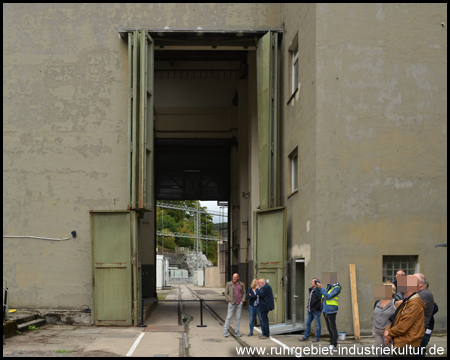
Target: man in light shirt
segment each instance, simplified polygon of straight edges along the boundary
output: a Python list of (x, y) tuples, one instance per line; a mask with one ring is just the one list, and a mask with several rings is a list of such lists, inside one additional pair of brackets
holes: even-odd
[(243, 303), (246, 299), (246, 295), (245, 288), (243, 283), (239, 281), (239, 276), (236, 272), (233, 276), (232, 281), (228, 282), (226, 286), (225, 293), (225, 299), (228, 304), (228, 310), (227, 317), (225, 321), (224, 330), (224, 337), (228, 337), (228, 331), (232, 315), (236, 310), (235, 336), (240, 337), (241, 335), (239, 331), (241, 314)]

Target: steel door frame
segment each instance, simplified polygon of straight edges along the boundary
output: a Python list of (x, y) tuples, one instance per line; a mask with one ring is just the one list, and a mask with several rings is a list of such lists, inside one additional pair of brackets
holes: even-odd
[[(290, 261), (286, 261), (285, 289), (286, 293), (285, 300), (285, 315), (286, 323), (292, 323), (293, 327), (295, 327), (297, 322), (296, 305), (297, 300), (296, 299), (300, 296), (297, 294), (296, 281), (296, 277), (297, 263), (305, 263), (305, 259), (294, 259)], [(291, 301), (291, 314), (288, 313), (289, 305), (289, 301)], [(289, 298), (288, 293), (289, 288), (291, 293), (291, 298)], [(288, 276), (288, 271), (289, 267), (292, 273)], [(290, 315), (292, 320), (288, 320)]]

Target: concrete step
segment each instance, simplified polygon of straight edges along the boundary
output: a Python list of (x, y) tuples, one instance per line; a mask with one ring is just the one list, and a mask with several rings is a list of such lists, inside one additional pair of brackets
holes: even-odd
[(46, 321), (45, 319), (38, 319), (30, 321), (18, 325), (18, 331), (24, 331), (28, 330), (28, 327), (33, 325), (38, 328), (38, 327), (43, 325), (47, 322)]
[(34, 314), (15, 313), (13, 314), (15, 315), (10, 314), (10, 319), (8, 320), (16, 322), (19, 325), (36, 319), (36, 315)]

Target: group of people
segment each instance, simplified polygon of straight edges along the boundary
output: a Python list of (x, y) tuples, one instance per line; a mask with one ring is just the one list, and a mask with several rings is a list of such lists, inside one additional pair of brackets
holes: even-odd
[[(225, 289), (225, 298), (228, 304), (228, 312), (224, 327), (224, 336), (228, 338), (228, 330), (233, 313), (236, 312), (235, 336), (242, 336), (239, 331), (241, 313), (243, 304), (247, 298), (249, 302), (250, 322), (249, 321), (250, 330), (248, 336), (253, 336), (253, 332), (255, 321), (257, 315), (260, 322), (262, 335), (258, 338), (263, 339), (270, 339), (270, 333), (268, 315), (269, 311), (274, 310), (274, 301), (272, 289), (264, 278), (252, 280), (251, 287), (246, 294), (243, 282), (239, 282), (239, 275), (235, 273), (232, 281), (228, 282)], [(339, 282), (332, 284), (327, 284), (327, 287), (323, 287), (319, 280), (314, 278), (311, 282), (308, 305), (308, 314), (306, 324), (305, 336), (299, 341), (308, 340), (311, 329), (311, 323), (313, 318), (316, 323), (316, 336), (313, 341), (319, 341), (321, 331), (320, 316), (323, 311), (327, 328), (330, 334), (330, 349), (334, 349), (337, 345), (338, 332), (336, 326), (336, 316), (338, 309), (338, 302), (340, 293), (342, 288)]]
[(248, 299), (249, 303), (250, 319), (250, 332), (247, 336), (252, 336), (253, 334), (254, 324), (256, 315), (258, 316), (261, 326), (262, 335), (258, 337), (261, 339), (266, 339), (270, 338), (269, 322), (268, 315), (269, 311), (274, 310), (274, 301), (272, 289), (270, 285), (263, 278), (259, 279), (253, 279), (248, 293), (245, 292), (245, 287), (243, 283), (239, 281), (239, 275), (235, 273), (231, 281), (226, 284), (225, 293), (225, 299), (228, 304), (228, 312), (224, 327), (224, 336), (228, 338), (228, 330), (233, 313), (236, 311), (235, 335), (239, 337), (242, 336), (239, 331), (240, 325), (240, 320), (243, 303)]
[[(403, 355), (413, 354), (418, 357), (425, 357), (426, 347), (430, 339), (434, 326), (434, 315), (438, 310), (438, 306), (434, 301), (434, 297), (432, 293), (429, 289), (429, 284), (424, 274), (418, 273), (406, 276), (405, 271), (399, 270), (396, 275), (396, 279), (393, 284), (389, 282), (382, 283), (383, 285), (392, 287), (392, 298), (387, 298), (383, 300), (377, 300), (374, 305), (372, 325), (377, 347), (382, 349), (388, 347), (392, 344), (394, 349), (408, 348), (408, 354), (403, 350), (399, 353)], [(379, 356), (391, 355), (388, 351)]]
[(301, 341), (308, 341), (311, 331), (311, 324), (314, 319), (316, 327), (316, 333), (313, 342), (318, 342), (321, 334), (321, 315), (323, 312), (327, 329), (330, 335), (330, 351), (337, 351), (337, 347), (338, 333), (336, 323), (336, 318), (339, 307), (338, 306), (339, 296), (341, 292), (342, 288), (337, 278), (328, 280), (331, 284), (327, 284), (324, 288), (318, 278), (313, 278), (309, 289), (309, 293), (307, 309), (307, 315), (304, 336), (298, 340)]
[[(413, 354), (423, 357), (434, 327), (434, 320), (433, 315), (438, 311), (438, 307), (430, 290), (425, 275), (418, 273), (406, 276), (403, 270), (398, 270), (394, 283), (386, 282), (382, 284), (392, 289), (392, 297), (387, 296), (381, 300), (375, 301), (372, 321), (373, 331), (379, 356), (388, 356), (392, 355), (385, 347), (397, 349), (408, 347)], [(239, 281), (239, 274), (233, 274), (233, 280), (227, 283), (225, 291), (225, 297), (228, 304), (228, 312), (224, 328), (224, 336), (227, 337), (231, 318), (236, 310), (236, 321), (235, 330), (236, 336), (241, 336), (239, 331), (241, 313), (243, 304), (248, 298), (250, 317), (250, 331), (248, 335), (252, 337), (256, 315), (258, 316), (261, 326), (262, 335), (259, 339), (268, 339), (270, 336), (268, 316), (268, 312), (274, 309), (274, 302), (272, 289), (265, 279), (253, 279), (251, 286), (247, 294), (243, 283)], [(327, 329), (330, 335), (330, 351), (337, 351), (338, 334), (336, 320), (339, 298), (342, 288), (336, 278), (328, 278), (326, 287), (323, 286), (318, 278), (313, 278), (309, 289), (305, 333), (298, 341), (308, 341), (311, 331), (311, 326), (313, 319), (317, 328), (313, 342), (318, 342), (321, 334), (321, 314), (323, 313)], [(404, 354), (404, 350), (396, 354)]]

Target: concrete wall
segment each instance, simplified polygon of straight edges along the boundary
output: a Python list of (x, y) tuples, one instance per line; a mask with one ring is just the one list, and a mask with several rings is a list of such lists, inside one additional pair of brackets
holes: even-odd
[[(308, 5), (288, 4), (285, 13), (286, 33), (283, 48), (284, 64), (282, 105), (284, 109), (283, 128), (282, 172), (286, 175), (289, 171), (287, 154), (299, 144), (299, 193), (289, 197), (288, 179), (284, 178), (284, 200), (289, 212), (288, 229), (292, 245), (288, 256), (305, 258), (307, 280), (326, 271), (337, 271), (343, 290), (337, 324), (340, 331), (353, 332), (353, 327), (348, 263), (356, 264), (360, 322), (362, 330), (370, 331), (373, 302), (373, 286), (381, 284), (383, 255), (417, 255), (420, 269), (429, 279), (436, 303), (446, 304), (447, 282), (447, 254), (443, 248), (434, 248), (435, 244), (446, 242), (447, 172), (446, 162), (447, 140), (447, 33), (441, 22), (447, 23), (447, 6), (443, 4), (336, 4)], [(301, 85), (299, 98), (286, 105), (289, 96), (288, 45), (297, 30), (299, 35), (299, 53)], [(436, 330), (446, 328), (447, 310), (444, 306), (436, 316)]]
[[(4, 238), (3, 271), (11, 290), (10, 304), (14, 307), (77, 309), (91, 301), (89, 210), (123, 210), (127, 208), (126, 174), (128, 149), (127, 90), (128, 54), (127, 43), (118, 37), (119, 28), (232, 30), (280, 28), (283, 22), (286, 30), (280, 48), (281, 69), (280, 94), (280, 142), (281, 204), (288, 207), (288, 258), (305, 258), (306, 278), (318, 276), (324, 271), (336, 271), (343, 287), (338, 325), (340, 330), (352, 332), (348, 263), (356, 263), (361, 327), (370, 330), (373, 285), (381, 284), (382, 255), (419, 255), (420, 271), (427, 275), (438, 304), (446, 303), (447, 265), (446, 251), (433, 245), (446, 241), (447, 52), (446, 4), (259, 4), (3, 4), (3, 91), (4, 95), (3, 146), (3, 234), (66, 238), (75, 229), (78, 237), (61, 242), (45, 240)], [(259, 205), (255, 54), (250, 50), (248, 88), (248, 147), (249, 229), (253, 229), (252, 214)], [(297, 33), (299, 48), (299, 91), (291, 100), (289, 46)], [(298, 193), (291, 194), (289, 153), (299, 147)], [(245, 213), (238, 213), (234, 220), (242, 247)], [(436, 317), (436, 331), (446, 326), (447, 310), (442, 305)], [(243, 250), (232, 265), (233, 272), (243, 270)], [(147, 241), (154, 218), (142, 228), (142, 241)], [(234, 196), (240, 198), (245, 184), (235, 179)], [(142, 258), (143, 264), (154, 264), (154, 252)], [(236, 129), (239, 119), (237, 106), (230, 122)], [(235, 161), (236, 172), (245, 170)]]
[(217, 266), (213, 267), (206, 267), (204, 270), (205, 274), (205, 278), (204, 287), (224, 287), (225, 285), (225, 274), (220, 274), (220, 268)]
[(218, 29), (222, 30), (279, 28), (281, 21), (281, 6), (277, 4), (3, 4), (3, 91), (4, 95), (3, 146), (3, 214), (3, 234), (62, 238), (70, 236), (70, 231), (77, 230), (77, 237), (63, 242), (29, 239), (4, 239), (3, 252), (3, 271), (11, 290), (10, 305), (18, 307), (77, 309), (84, 304), (91, 304), (91, 295), (89, 210), (123, 210), (127, 208), (127, 173), (128, 137), (127, 108), (128, 52), (127, 43), (119, 38), (117, 30), (133, 28), (162, 29)]
[[(447, 114), (447, 32), (440, 22), (446, 22), (447, 5), (411, 4), (367, 4), (363, 5), (317, 5), (317, 39), (317, 138), (316, 145), (317, 167), (316, 200), (317, 218), (316, 237), (322, 241), (317, 257), (328, 259), (324, 271), (338, 271), (338, 278), (346, 289), (350, 288), (348, 263), (356, 263), (361, 323), (361, 327), (370, 328), (374, 284), (381, 284), (382, 255), (419, 255), (420, 271), (428, 277), (437, 303), (442, 305), (446, 300), (446, 286), (447, 276), (440, 270), (447, 267), (447, 253), (441, 248), (435, 248), (434, 244), (446, 242), (447, 216), (446, 122)], [(351, 301), (343, 296), (341, 324), (346, 328), (351, 327)], [(436, 316), (436, 330), (446, 326), (447, 311), (444, 307)]]
[[(287, 206), (288, 259), (297, 259), (304, 258), (306, 267), (314, 262), (315, 242), (315, 227), (316, 159), (316, 86), (316, 16), (314, 4), (301, 5), (297, 4), (285, 4), (285, 25), (286, 29), (281, 48), (282, 74), (282, 83), (280, 100), (281, 120), (280, 130), (281, 138), (281, 163), (283, 205)], [(297, 35), (298, 40), (299, 54), (299, 89), (292, 99), (291, 82), (291, 57), (288, 49)], [(298, 192), (292, 192), (291, 186), (290, 153), (298, 147)]]

